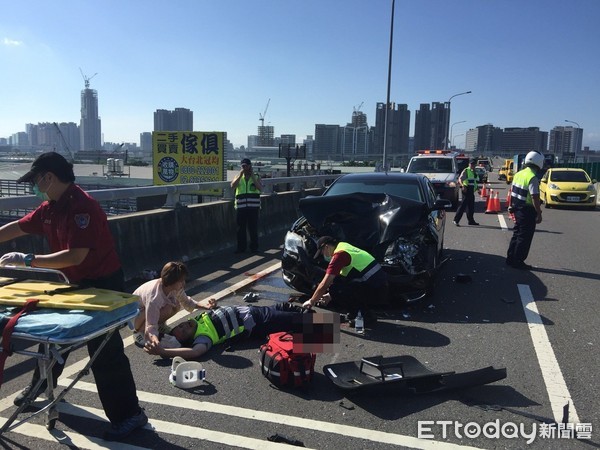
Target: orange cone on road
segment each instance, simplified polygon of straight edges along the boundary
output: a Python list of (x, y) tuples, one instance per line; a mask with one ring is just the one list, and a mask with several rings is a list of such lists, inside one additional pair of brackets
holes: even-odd
[(482, 188), (481, 190), (480, 197), (482, 198), (486, 198), (488, 195), (485, 183), (484, 183)]
[(508, 208), (511, 204), (511, 192), (512, 191), (508, 190), (506, 200), (506, 208)]
[(493, 214), (500, 212), (500, 203), (498, 195), (498, 192), (494, 192), (492, 188), (489, 196), (485, 213), (488, 214), (495, 213)]

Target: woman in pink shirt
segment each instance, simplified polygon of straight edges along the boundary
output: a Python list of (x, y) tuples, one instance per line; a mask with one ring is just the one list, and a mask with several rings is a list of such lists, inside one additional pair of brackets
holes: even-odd
[(159, 345), (159, 331), (164, 325), (167, 320), (183, 309), (191, 312), (197, 308), (210, 309), (216, 305), (215, 299), (209, 299), (199, 302), (188, 296), (184, 290), (188, 270), (183, 262), (167, 262), (161, 270), (160, 278), (149, 281), (137, 288), (133, 294), (139, 296), (139, 304), (140, 312), (134, 320), (135, 336), (136, 345), (143, 347), (145, 342), (151, 346)]

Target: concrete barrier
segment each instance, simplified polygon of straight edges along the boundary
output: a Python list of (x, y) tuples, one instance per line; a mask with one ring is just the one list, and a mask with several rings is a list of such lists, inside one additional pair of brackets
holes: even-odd
[[(118, 253), (121, 259), (127, 280), (138, 277), (144, 269), (159, 269), (168, 260), (192, 260), (209, 256), (215, 252), (226, 251), (233, 251), (236, 244), (236, 219), (233, 201), (218, 201), (209, 203), (193, 205), (171, 209), (160, 209), (129, 214), (109, 218), (109, 224), (114, 237)], [(302, 191), (293, 191), (261, 196), (261, 211), (259, 217), (259, 237), (286, 231), (299, 216), (298, 209), (299, 199), (307, 195), (321, 195), (322, 189), (315, 188)], [(44, 239), (39, 236), (30, 235), (0, 244), (0, 254), (12, 251), (43, 254), (50, 252)]]

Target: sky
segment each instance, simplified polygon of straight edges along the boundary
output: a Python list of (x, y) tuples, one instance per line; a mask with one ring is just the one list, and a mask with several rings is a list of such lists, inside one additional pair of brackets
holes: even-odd
[[(234, 146), (247, 145), (247, 135), (255, 135), (268, 102), (264, 123), (274, 127), (275, 135), (295, 134), (297, 142), (314, 133), (316, 123), (346, 125), (356, 107), (367, 114), (368, 124), (374, 126), (376, 103), (386, 101), (387, 94), (392, 0), (58, 0), (0, 0), (0, 138), (25, 130), (25, 123), (52, 122), (79, 122), (83, 75), (90, 79), (90, 88), (97, 90), (104, 142), (139, 142), (139, 133), (153, 130), (153, 113), (158, 109), (188, 108), (194, 112), (194, 131), (226, 131)], [(422, 103), (445, 102), (457, 93), (473, 91), (451, 99), (452, 144), (462, 148), (466, 130), (489, 123), (497, 127), (537, 127), (546, 132), (557, 126), (577, 126), (564, 120), (576, 122), (583, 130), (583, 145), (600, 151), (600, 0), (395, 0), (390, 101), (407, 105), (411, 113), (410, 136), (414, 134), (414, 112)]]

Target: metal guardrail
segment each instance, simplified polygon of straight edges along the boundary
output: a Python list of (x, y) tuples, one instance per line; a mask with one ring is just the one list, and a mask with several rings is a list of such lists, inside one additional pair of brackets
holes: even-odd
[[(182, 184), (163, 186), (149, 186), (86, 191), (99, 202), (132, 198), (167, 195), (166, 201), (162, 208), (173, 208), (178, 204), (180, 195), (189, 194), (196, 194), (201, 191), (216, 190), (222, 190), (224, 199), (233, 199), (234, 193), (228, 180), (220, 182), (208, 182), (192, 184)], [(263, 194), (275, 194), (283, 189), (276, 189), (281, 185), (285, 185), (287, 190), (301, 190), (309, 188), (322, 188), (341, 175), (333, 174), (331, 175), (317, 175), (293, 177), (271, 178), (260, 179), (264, 187)], [(0, 211), (22, 210), (36, 208), (40, 203), (40, 199), (31, 195), (12, 197), (0, 197)]]

